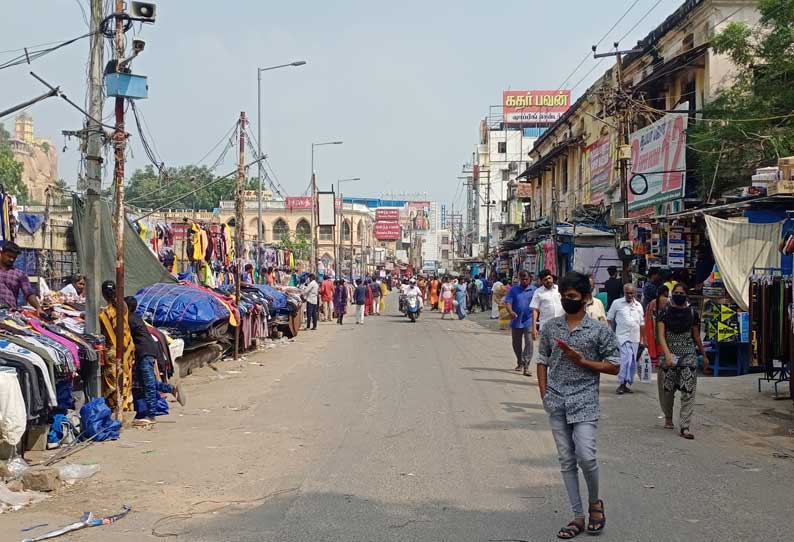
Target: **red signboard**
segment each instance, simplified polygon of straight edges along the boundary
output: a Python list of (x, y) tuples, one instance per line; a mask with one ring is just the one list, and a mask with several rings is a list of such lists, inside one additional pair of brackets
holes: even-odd
[(182, 222), (171, 222), (171, 228), (174, 234), (174, 240), (182, 240), (186, 239), (189, 228), (189, 224)]
[(504, 121), (510, 123), (537, 124), (551, 124), (558, 120), (568, 109), (571, 104), (571, 90), (558, 90), (556, 91), (503, 91), (503, 113)]
[(395, 222), (399, 221), (400, 217), (400, 210), (397, 208), (380, 208), (375, 210), (375, 215), (376, 221), (388, 221)]
[(285, 200), (285, 205), (287, 209), (312, 209), (312, 196), (301, 196), (299, 197), (287, 197)]
[(401, 231), (399, 222), (393, 221), (378, 221), (375, 223), (374, 232), (375, 238), (379, 240), (395, 240), (400, 238), (400, 231)]

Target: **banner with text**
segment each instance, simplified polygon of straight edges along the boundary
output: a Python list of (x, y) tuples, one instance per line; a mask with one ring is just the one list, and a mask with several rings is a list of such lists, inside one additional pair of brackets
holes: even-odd
[(374, 235), (377, 240), (396, 240), (400, 238), (401, 230), (400, 223), (396, 221), (376, 221), (374, 228)]
[(567, 111), (571, 104), (571, 90), (543, 91), (503, 91), (503, 120), (508, 123), (531, 124), (552, 124), (556, 121)]
[[(635, 132), (630, 135), (631, 157), (628, 192), (628, 209), (632, 210), (683, 197), (686, 165), (686, 132), (688, 121), (688, 113), (670, 113), (654, 123)], [(681, 110), (688, 110), (689, 105), (686, 101), (675, 108)]]
[(589, 202), (594, 204), (599, 203), (603, 200), (604, 194), (610, 183), (613, 169), (611, 137), (608, 134), (585, 148), (587, 158), (584, 165), (589, 169), (584, 178), (589, 178), (589, 189), (590, 195)]
[(375, 212), (375, 217), (376, 221), (390, 221), (395, 222), (399, 221), (400, 217), (400, 208), (378, 208)]

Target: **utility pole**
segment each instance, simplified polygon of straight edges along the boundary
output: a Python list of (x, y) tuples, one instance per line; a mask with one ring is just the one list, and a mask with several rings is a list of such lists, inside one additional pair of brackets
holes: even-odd
[[(625, 220), (628, 216), (628, 158), (620, 150), (628, 145), (629, 127), (629, 119), (627, 114), (628, 102), (624, 97), (626, 93), (623, 85), (622, 68), (622, 55), (634, 52), (630, 50), (623, 51), (619, 50), (619, 42), (614, 43), (615, 52), (596, 54), (596, 46), (593, 47), (594, 58), (599, 58), (616, 56), (616, 73), (617, 91), (614, 106), (614, 111), (618, 121), (618, 156), (620, 172), (620, 191), (622, 206), (622, 216)], [(630, 281), (630, 262), (624, 259), (622, 267), (622, 274), (624, 282)], [(629, 238), (629, 225), (624, 222), (621, 233), (622, 241), (626, 242)]]
[[(245, 201), (244, 197), (245, 183), (245, 141), (246, 119), (245, 111), (240, 113), (239, 128), (240, 135), (239, 148), (239, 158), (235, 194), (235, 291), (235, 298), (238, 309), (240, 305), (240, 284), (242, 276), (242, 261), (244, 238), (244, 217)], [(240, 327), (242, 323), (238, 322), (235, 331), (234, 360), (239, 360), (239, 355)]]
[[(92, 240), (90, 246), (96, 248), (101, 245), (100, 201), (103, 159), (101, 155), (104, 141), (104, 132), (102, 126), (93, 119), (101, 120), (103, 116), (104, 91), (103, 86), (104, 52), (104, 36), (99, 32), (101, 23), (104, 18), (103, 0), (91, 0), (89, 75), (89, 118), (86, 124), (86, 137), (84, 155), (86, 171), (86, 200), (89, 229)], [(86, 308), (85, 329), (88, 334), (99, 334), (99, 309), (101, 297), (101, 275), (100, 258), (95, 256), (87, 259), (87, 268), (83, 270), (86, 280)], [(97, 367), (96, 385), (101, 386), (101, 378)], [(97, 397), (101, 396), (101, 388), (97, 388), (91, 396)]]
[(486, 227), (485, 260), (486, 272), (487, 270), (490, 251), (491, 225), (490, 215), (491, 205), (491, 190), (490, 167), (487, 172), (486, 193)]
[[(116, 245), (116, 298), (115, 302), (116, 316), (116, 338), (115, 361), (116, 383), (116, 414), (117, 420), (121, 421), (123, 408), (121, 391), (124, 383), (123, 365), (124, 347), (124, 325), (126, 310), (124, 299), (124, 224), (125, 220), (124, 203), (124, 185), (126, 140), (124, 110), (124, 98), (118, 95), (115, 99), (115, 128), (113, 136), (113, 142), (115, 159), (114, 178), (115, 200), (115, 212), (114, 221)], [(124, 20), (119, 15), (116, 19), (115, 40), (115, 57), (117, 69), (123, 59), (125, 51)], [(115, 9), (117, 14), (122, 14), (125, 9), (125, 0), (116, 0)]]

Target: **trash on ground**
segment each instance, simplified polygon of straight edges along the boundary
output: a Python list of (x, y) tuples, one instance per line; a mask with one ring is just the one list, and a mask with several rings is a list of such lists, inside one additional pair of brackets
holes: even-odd
[(131, 510), (130, 506), (124, 504), (122, 512), (114, 515), (94, 519), (91, 512), (85, 512), (79, 521), (63, 527), (59, 529), (48, 532), (38, 537), (24, 540), (21, 542), (36, 542), (50, 539), (79, 530), (92, 527), (107, 525), (114, 523), (128, 514)]
[(60, 467), (59, 470), (60, 478), (65, 481), (80, 480), (89, 478), (101, 470), (100, 464), (87, 465), (81, 464), (69, 464)]
[(37, 503), (47, 498), (45, 494), (33, 491), (25, 491), (13, 492), (4, 484), (0, 484), (0, 514), (8, 510), (15, 511), (20, 509), (25, 506)]

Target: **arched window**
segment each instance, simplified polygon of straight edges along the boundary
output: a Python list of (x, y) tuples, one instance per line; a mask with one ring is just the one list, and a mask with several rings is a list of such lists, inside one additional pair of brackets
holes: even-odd
[(306, 219), (300, 219), (296, 226), (296, 236), (300, 238), (301, 237), (307, 240), (311, 240), (311, 227), (309, 223)]
[(279, 217), (273, 224), (272, 231), (273, 237), (273, 241), (279, 241), (285, 237), (289, 235), (289, 227), (286, 221)]
[(351, 226), (349, 220), (343, 220), (341, 228), (341, 237), (342, 241), (351, 241)]
[(319, 227), (319, 240), (324, 241), (333, 241), (333, 226), (328, 225), (324, 225)]
[(363, 239), (363, 219), (358, 222), (356, 233), (359, 242)]

